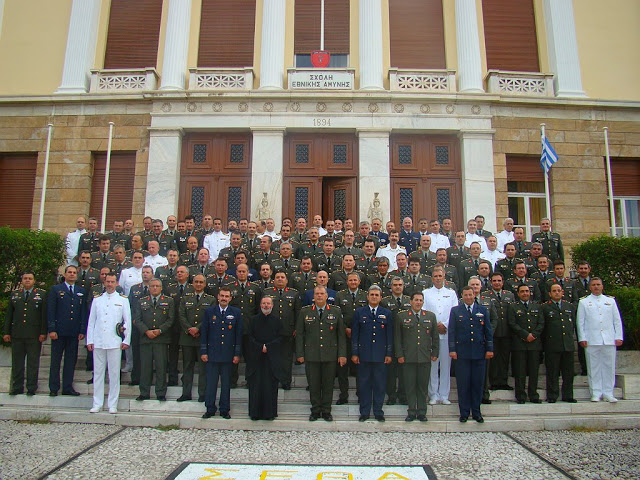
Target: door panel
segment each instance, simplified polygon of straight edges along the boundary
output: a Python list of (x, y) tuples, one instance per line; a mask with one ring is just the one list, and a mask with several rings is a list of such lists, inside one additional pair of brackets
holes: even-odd
[(357, 211), (357, 185), (356, 178), (347, 178), (325, 179), (323, 189), (323, 218), (328, 219), (334, 219), (339, 218), (344, 220), (346, 218), (353, 218)]
[(299, 177), (297, 178), (286, 178), (284, 182), (284, 190), (285, 198), (283, 206), (283, 215), (288, 216), (294, 219), (302, 217), (308, 220), (316, 213), (321, 211), (322, 205), (322, 177)]

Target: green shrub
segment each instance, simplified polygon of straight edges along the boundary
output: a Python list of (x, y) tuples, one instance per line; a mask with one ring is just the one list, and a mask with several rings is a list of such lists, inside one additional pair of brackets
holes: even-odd
[(640, 238), (624, 237), (619, 238), (604, 235), (591, 238), (573, 247), (571, 256), (573, 264), (577, 265), (580, 261), (588, 261), (592, 268), (592, 275), (601, 277), (606, 291), (610, 291), (612, 287), (639, 286), (640, 282)]
[(608, 293), (616, 298), (617, 303), (623, 320), (624, 334), (624, 341), (623, 348), (628, 349), (640, 349), (640, 288), (636, 287), (622, 287), (609, 289)]
[(22, 272), (29, 270), (34, 272), (37, 286), (48, 290), (57, 281), (57, 273), (65, 258), (65, 240), (55, 233), (25, 229), (13, 229), (6, 227), (0, 227), (0, 286), (0, 339), (4, 323), (4, 317), (10, 292), (20, 284)]

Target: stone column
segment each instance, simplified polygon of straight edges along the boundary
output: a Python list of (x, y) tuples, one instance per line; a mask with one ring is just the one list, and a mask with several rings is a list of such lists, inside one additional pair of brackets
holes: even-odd
[(285, 54), (285, 34), (286, 0), (264, 0), (263, 8), (262, 31), (262, 39), (260, 69), (260, 89), (273, 90), (279, 90), (283, 89), (284, 56)]
[(358, 130), (359, 148), (359, 206), (359, 221), (369, 220), (367, 216), (376, 192), (384, 216), (383, 223), (391, 217), (390, 207), (391, 203), (389, 141), (390, 132), (386, 130)]
[(64, 64), (61, 83), (56, 92), (62, 94), (86, 93), (89, 89), (90, 79), (90, 71), (93, 67), (96, 48), (96, 39), (98, 28), (101, 0), (73, 0), (66, 47)]
[(281, 224), (282, 216), (284, 144), (285, 128), (268, 128), (252, 129), (253, 137), (253, 147), (251, 189), (250, 206), (251, 204), (250, 218), (257, 218), (256, 214), (261, 205), (263, 194), (267, 192), (268, 206), (277, 226)]
[(581, 70), (579, 60), (572, 0), (545, 0), (544, 5), (545, 20), (551, 69), (554, 74), (554, 84), (556, 96), (575, 97), (586, 97), (581, 80)]
[(461, 146), (463, 203), (464, 226), (466, 221), (478, 214), (485, 216), (485, 223), (487, 230), (496, 231), (496, 205), (493, 157), (493, 131), (482, 130), (480, 131), (462, 131), (459, 135)]
[(190, 31), (191, 9), (192, 0), (170, 0), (168, 12), (167, 26), (164, 47), (163, 64), (161, 76), (161, 83), (160, 90), (185, 90), (185, 74), (187, 67), (187, 57)]
[(383, 78), (383, 66), (382, 17), (381, 0), (360, 0), (359, 5), (359, 54), (360, 76), (360, 90), (380, 90), (384, 89)]
[(150, 138), (145, 205), (145, 214), (154, 218), (164, 219), (169, 215), (176, 215), (178, 210), (182, 140), (183, 132), (181, 128), (156, 128), (149, 128)]
[(476, 0), (455, 0), (455, 12), (456, 34), (458, 65), (457, 71), (459, 92), (478, 93), (484, 92), (483, 83), (477, 15)]

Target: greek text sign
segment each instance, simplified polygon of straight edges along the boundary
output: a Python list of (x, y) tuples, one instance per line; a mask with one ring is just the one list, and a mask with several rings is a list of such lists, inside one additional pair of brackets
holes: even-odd
[(353, 90), (353, 72), (343, 71), (290, 71), (288, 76), (289, 82), (289, 89), (294, 90)]
[(170, 476), (169, 480), (312, 480), (435, 480), (435, 476), (429, 466), (356, 466), (334, 465), (320, 466), (298, 465), (253, 465), (231, 464), (185, 463)]

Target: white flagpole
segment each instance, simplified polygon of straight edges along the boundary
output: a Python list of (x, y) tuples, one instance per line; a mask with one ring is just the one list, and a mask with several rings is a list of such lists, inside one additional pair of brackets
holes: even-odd
[(324, 50), (324, 46), (325, 14), (325, 4), (324, 0), (321, 0), (321, 22), (320, 43), (320, 50)]
[(608, 127), (603, 127), (604, 135), (605, 147), (606, 159), (606, 163), (608, 182), (609, 210), (610, 208), (610, 220), (611, 236), (616, 236), (616, 223), (614, 203), (612, 182), (611, 167), (609, 146), (608, 135)]
[(49, 123), (48, 126), (48, 134), (46, 147), (45, 162), (44, 169), (42, 190), (40, 206), (38, 225), (38, 230), (43, 230), (44, 214), (44, 210), (46, 198), (47, 183), (48, 177), (48, 173), (50, 153), (50, 147), (52, 135), (53, 124)]
[[(549, 182), (549, 178), (548, 171), (545, 167), (544, 171), (545, 179), (545, 188), (546, 210), (546, 214), (547, 218), (551, 221), (551, 208)], [(540, 124), (541, 128), (541, 146), (545, 136), (545, 123)]]
[(112, 138), (114, 122), (109, 122), (109, 135), (107, 151), (105, 174), (102, 208), (101, 228), (101, 232), (105, 233), (106, 229), (106, 218), (107, 204), (109, 183), (110, 171), (110, 165), (112, 142)]

